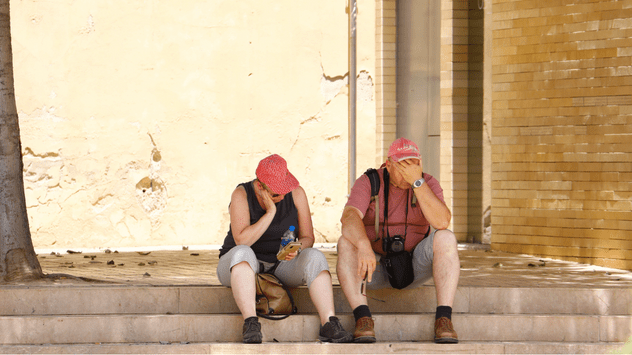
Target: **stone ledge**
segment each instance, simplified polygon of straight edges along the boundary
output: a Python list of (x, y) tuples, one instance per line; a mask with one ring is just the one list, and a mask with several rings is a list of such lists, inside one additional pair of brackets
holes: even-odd
[(130, 353), (143, 354), (281, 354), (390, 354), (394, 353), (401, 354), (508, 354), (582, 354), (628, 353), (632, 350), (632, 344), (616, 343), (571, 343), (549, 342), (466, 342), (462, 341), (458, 344), (435, 344), (431, 342), (389, 342), (370, 344), (325, 344), (318, 342), (286, 343), (245, 344), (237, 343), (191, 343), (187, 344), (173, 343), (162, 344), (158, 343), (102, 344), (79, 345), (75, 344), (61, 345), (38, 345), (4, 346), (0, 347), (0, 353), (11, 354), (25, 354), (40, 353), (57, 354), (68, 353), (75, 354), (79, 353), (90, 354), (126, 354)]

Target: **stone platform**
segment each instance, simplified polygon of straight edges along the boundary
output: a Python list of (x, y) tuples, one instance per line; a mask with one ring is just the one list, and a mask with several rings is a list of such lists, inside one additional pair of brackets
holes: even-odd
[[(128, 251), (122, 252), (114, 250), (70, 254), (59, 250), (53, 256), (49, 253), (37, 255), (43, 270), (47, 274), (61, 273), (119, 284), (138, 285), (220, 285), (216, 275), (219, 250), (215, 249), (207, 250), (191, 250)], [(489, 250), (488, 246), (476, 244), (459, 244), (461, 267), (459, 286), (534, 287), (597, 287), (632, 288), (632, 272), (531, 256), (513, 254)], [(329, 262), (333, 285), (339, 285), (335, 267), (337, 258), (334, 245), (319, 245)], [(59, 283), (68, 283), (73, 280), (60, 280)]]
[[(264, 340), (262, 345), (241, 345), (242, 318), (233, 300), (231, 290), (219, 284), (215, 273), (219, 250), (210, 248), (177, 250), (115, 251), (40, 251), (39, 257), (44, 273), (55, 276), (32, 282), (3, 284), (0, 288), (0, 353), (401, 353), (632, 353), (632, 343), (626, 344), (632, 334), (632, 272), (494, 251), (483, 246), (462, 244), (460, 248), (461, 276), (453, 308), (453, 320), (461, 343), (452, 345), (434, 344), (432, 327), (436, 302), (433, 280), (414, 290), (385, 290), (369, 291), (369, 303), (375, 319), (377, 344), (322, 344), (316, 340), (319, 326), (318, 317), (305, 286), (292, 290), (300, 313), (280, 322), (262, 320)], [(333, 245), (319, 245), (328, 259), (333, 278), (336, 313), (346, 329), (353, 329), (353, 314), (338, 284), (335, 269), (337, 257)]]

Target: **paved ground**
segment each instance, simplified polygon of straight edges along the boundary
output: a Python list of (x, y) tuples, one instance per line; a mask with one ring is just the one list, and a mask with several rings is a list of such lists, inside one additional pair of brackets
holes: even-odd
[[(74, 277), (60, 277), (53, 281), (35, 282), (50, 285), (76, 283), (83, 283), (75, 277), (81, 277), (105, 281), (109, 283), (133, 285), (220, 285), (215, 272), (218, 259), (218, 250), (162, 250), (147, 252), (122, 252), (105, 250), (105, 252), (75, 253), (52, 253), (38, 255), (43, 271), (47, 274), (68, 274)], [(479, 245), (461, 244), (460, 249), (461, 269), (460, 286), (546, 287), (558, 286), (573, 287), (593, 287), (598, 288), (621, 287), (632, 288), (632, 272), (550, 259), (492, 251)], [(327, 255), (335, 286), (338, 284), (335, 268), (337, 257), (333, 245), (324, 245), (319, 248)]]

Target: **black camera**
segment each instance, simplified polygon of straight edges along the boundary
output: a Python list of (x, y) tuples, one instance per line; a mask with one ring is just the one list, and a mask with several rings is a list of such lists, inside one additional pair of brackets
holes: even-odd
[(405, 242), (404, 238), (400, 235), (396, 235), (392, 237), (387, 237), (383, 239), (383, 250), (387, 253), (397, 253), (403, 251), (405, 248)]

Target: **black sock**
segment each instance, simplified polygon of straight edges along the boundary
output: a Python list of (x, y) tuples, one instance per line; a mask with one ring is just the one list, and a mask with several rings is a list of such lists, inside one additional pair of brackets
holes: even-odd
[(445, 306), (438, 306), (436, 310), (436, 315), (435, 319), (438, 319), (442, 317), (445, 317), (451, 320), (452, 308), (453, 307)]
[(361, 305), (354, 309), (353, 312), (356, 323), (357, 321), (357, 320), (363, 317), (367, 317), (371, 318), (372, 316), (368, 306), (366, 305)]

